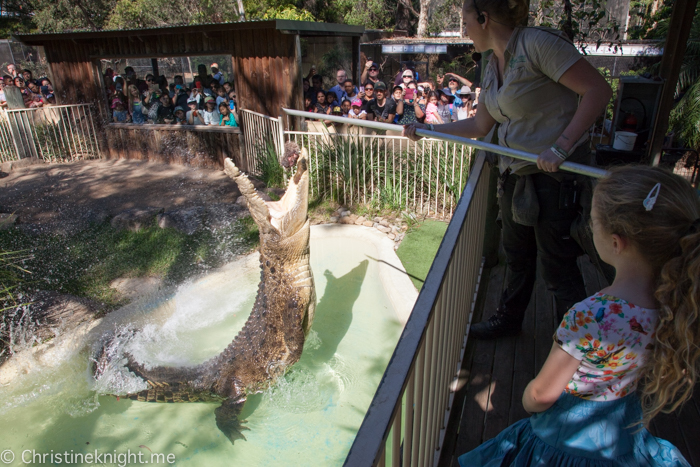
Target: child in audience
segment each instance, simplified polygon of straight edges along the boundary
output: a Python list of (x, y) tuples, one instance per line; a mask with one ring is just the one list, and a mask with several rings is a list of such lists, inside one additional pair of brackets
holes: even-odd
[(644, 427), (661, 411), (673, 411), (690, 398), (697, 381), (700, 356), (700, 203), (694, 188), (684, 179), (658, 167), (640, 166), (615, 167), (596, 186), (592, 200), (591, 221), (594, 242), (601, 259), (615, 268), (616, 274), (613, 284), (572, 307), (565, 316), (555, 334), (552, 349), (539, 374), (524, 390), (523, 405), (533, 416), (515, 423), (491, 440), (459, 458), (461, 466), (493, 465), (642, 466), (690, 466), (672, 443), (652, 436)]
[(315, 112), (315, 107), (312, 102), (312, 100), (310, 96), (305, 96), (304, 101), (305, 102), (304, 105), (306, 111), (309, 112)]
[(217, 108), (221, 103), (225, 103), (228, 107), (228, 99), (224, 87), (219, 87), (217, 90), (217, 95), (216, 102)]
[(190, 125), (203, 125), (204, 123), (202, 113), (199, 109), (197, 100), (193, 98), (188, 99), (188, 104), (189, 110), (186, 114), (187, 123)]
[(146, 116), (143, 111), (144, 107), (142, 100), (141, 94), (136, 85), (132, 84), (128, 86), (128, 108), (129, 114), (127, 118), (131, 120), (132, 123), (139, 124), (143, 124), (146, 120)]
[(347, 118), (348, 116), (349, 118), (349, 114), (351, 111), (351, 103), (348, 99), (344, 99), (341, 104), (342, 116)]
[(335, 92), (329, 91), (330, 92), (326, 92), (326, 105), (330, 107), (330, 108), (334, 107), (338, 105), (337, 100), (337, 96)]
[(227, 103), (223, 102), (219, 105), (220, 119), (219, 126), (225, 126), (238, 127), (237, 119), (237, 115), (231, 112), (230, 108), (229, 108)]
[(113, 110), (113, 122), (118, 123), (126, 123), (128, 114), (125, 108), (124, 102), (117, 98), (112, 101), (111, 107)]
[(220, 116), (219, 112), (216, 107), (215, 98), (208, 96), (204, 99), (206, 108), (203, 112), (203, 119), (204, 125), (219, 125), (220, 121)]
[(174, 110), (174, 116), (175, 118), (173, 124), (181, 124), (179, 125), (187, 124), (187, 120), (186, 115), (184, 108), (180, 106), (176, 106)]
[(348, 112), (348, 117), (354, 119), (366, 119), (367, 114), (365, 110), (362, 110), (362, 101), (359, 99), (354, 99), (351, 104), (351, 109), (349, 113)]
[(428, 104), (426, 107), (426, 112), (425, 123), (434, 124), (442, 124), (444, 123), (442, 119), (438, 113), (438, 93), (432, 90), (428, 95)]

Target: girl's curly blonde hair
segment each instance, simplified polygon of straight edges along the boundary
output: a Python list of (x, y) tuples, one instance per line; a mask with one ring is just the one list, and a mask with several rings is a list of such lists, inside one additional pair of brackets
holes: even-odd
[[(659, 318), (655, 333), (655, 343), (643, 371), (641, 391), (645, 425), (660, 412), (667, 413), (673, 411), (690, 398), (700, 371), (700, 205), (697, 192), (686, 180), (662, 168), (643, 166), (624, 166), (612, 169), (610, 175), (601, 180), (595, 188), (593, 201), (605, 231), (627, 238), (648, 261), (655, 271), (655, 297), (659, 304)], [(657, 183), (661, 183), (658, 197), (652, 209), (647, 211), (643, 202)]]

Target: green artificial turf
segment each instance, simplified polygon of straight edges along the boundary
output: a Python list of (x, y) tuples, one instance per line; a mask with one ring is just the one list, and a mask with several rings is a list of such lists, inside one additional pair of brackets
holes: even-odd
[(397, 254), (417, 289), (421, 289), (447, 228), (447, 223), (439, 221), (427, 220), (422, 223), (417, 225), (408, 231), (399, 248)]

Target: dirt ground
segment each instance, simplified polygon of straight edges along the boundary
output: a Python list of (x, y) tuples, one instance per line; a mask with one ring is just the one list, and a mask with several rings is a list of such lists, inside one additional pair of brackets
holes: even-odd
[(219, 203), (235, 203), (240, 193), (235, 183), (222, 171), (139, 161), (117, 160), (89, 160), (62, 164), (40, 164), (10, 169), (4, 164), (0, 180), (0, 213), (16, 213), (19, 217), (19, 224), (35, 226), (43, 229), (60, 230), (81, 226), (91, 221), (115, 215), (128, 209), (154, 207), (170, 210)]

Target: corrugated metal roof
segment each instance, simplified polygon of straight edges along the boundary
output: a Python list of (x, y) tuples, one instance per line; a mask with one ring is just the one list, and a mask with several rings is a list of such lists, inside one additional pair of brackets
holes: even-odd
[(342, 24), (274, 19), (276, 20), (256, 20), (241, 22), (208, 23), (187, 25), (183, 24), (171, 25), (153, 28), (131, 29), (89, 30), (70, 31), (58, 33), (45, 33), (13, 34), (13, 37), (22, 42), (33, 43), (52, 40), (65, 40), (122, 37), (130, 35), (151, 35), (202, 32), (226, 31), (241, 29), (275, 29), (285, 33), (306, 35), (359, 36), (364, 33), (364, 26), (355, 26)]

